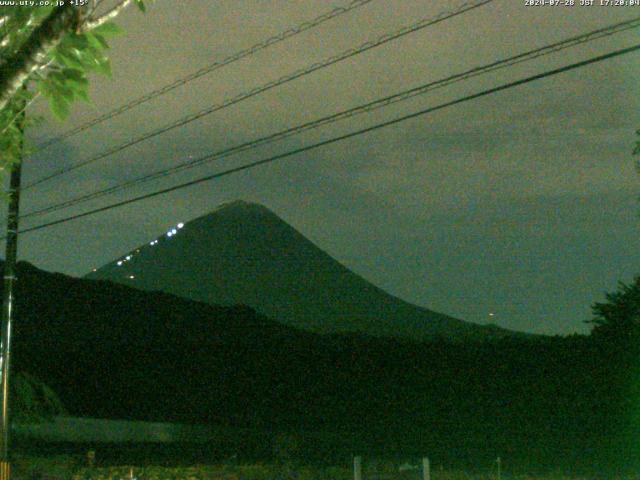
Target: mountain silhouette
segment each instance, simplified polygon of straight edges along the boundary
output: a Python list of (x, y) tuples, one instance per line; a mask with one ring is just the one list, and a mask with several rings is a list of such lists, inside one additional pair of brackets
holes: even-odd
[(606, 460), (609, 453), (629, 464), (631, 453), (623, 436), (638, 431), (626, 426), (618, 412), (627, 394), (619, 372), (628, 372), (638, 357), (633, 352), (622, 360), (587, 337), (516, 336), (461, 342), (441, 338), (422, 342), (349, 333), (324, 335), (284, 326), (245, 306), (216, 306), (160, 292), (149, 292), (109, 281), (81, 279), (43, 271), (25, 263), (18, 264), (13, 345), (13, 368), (41, 378), (57, 393), (71, 416), (202, 424), (219, 427), (217, 444), (206, 449), (269, 458), (270, 445), (282, 433), (297, 435), (303, 458), (334, 459), (350, 455), (355, 451), (428, 454), (448, 464), (467, 460), (475, 464), (489, 464), (498, 452), (509, 452), (510, 464), (556, 466), (565, 460), (571, 465), (593, 458), (583, 452), (601, 452)]
[(246, 305), (269, 317), (287, 325), (320, 333), (359, 332), (377, 336), (395, 336), (421, 340), (439, 337), (458, 339), (508, 336), (515, 333), (494, 326), (469, 323), (411, 304), (381, 290), (335, 260), (266, 207), (241, 200), (221, 205), (213, 212), (178, 226), (89, 274), (85, 278), (109, 280), (149, 291), (159, 291), (210, 304)]

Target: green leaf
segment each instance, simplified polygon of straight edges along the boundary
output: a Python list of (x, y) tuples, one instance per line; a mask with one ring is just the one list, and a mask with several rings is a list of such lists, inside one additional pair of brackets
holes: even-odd
[(64, 84), (55, 84), (54, 96), (62, 99), (69, 104), (73, 101), (74, 97), (74, 92), (72, 88), (68, 85)]
[(64, 120), (68, 116), (70, 109), (69, 101), (68, 103), (62, 96), (57, 95), (50, 98), (50, 106), (53, 113), (59, 120)]
[(92, 104), (91, 98), (89, 97), (88, 93), (88, 89), (77, 89), (76, 94), (81, 101), (88, 104)]
[(143, 0), (135, 0), (137, 6), (142, 13), (146, 12), (146, 8)]
[(102, 74), (110, 78), (112, 77), (111, 62), (109, 58), (105, 56), (99, 59), (97, 59), (97, 63), (95, 69), (97, 72)]
[(54, 96), (54, 92), (52, 88), (51, 83), (43, 80), (43, 81), (38, 82), (38, 86), (37, 87), (43, 96), (49, 99)]
[(64, 69), (61, 73), (62, 77), (66, 79), (78, 82), (87, 82), (87, 80), (85, 76), (83, 71), (76, 69)]
[(93, 32), (88, 32), (86, 35), (90, 45), (97, 50), (106, 50), (110, 48), (110, 47), (103, 35), (97, 34)]
[(89, 42), (87, 37), (83, 34), (69, 33), (65, 40), (70, 45), (78, 49), (83, 49), (88, 47)]
[(73, 55), (69, 52), (64, 51), (59, 48), (54, 54), (54, 59), (58, 62), (65, 66), (72, 68), (85, 69), (86, 67)]
[(89, 81), (85, 78), (79, 80), (69, 79), (68, 79), (66, 83), (69, 87), (73, 89), (74, 93), (77, 93), (81, 91), (88, 91)]

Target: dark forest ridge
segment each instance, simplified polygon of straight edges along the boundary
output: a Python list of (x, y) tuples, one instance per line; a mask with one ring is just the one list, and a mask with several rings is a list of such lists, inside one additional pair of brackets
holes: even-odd
[(149, 291), (160, 291), (211, 304), (234, 305), (247, 305), (269, 317), (288, 325), (320, 333), (359, 332), (377, 336), (396, 336), (422, 340), (437, 337), (452, 339), (480, 338), (508, 336), (515, 333), (492, 325), (480, 325), (462, 321), (406, 302), (380, 289), (345, 267), (264, 206), (242, 201), (236, 201), (222, 205), (210, 213), (184, 224), (180, 224), (162, 236), (87, 275), (86, 278), (109, 280)]
[[(628, 462), (632, 443), (623, 438), (632, 430), (615, 412), (624, 391), (613, 372), (629, 372), (628, 360), (617, 360), (610, 350), (586, 337), (513, 336), (478, 342), (450, 342), (442, 339), (421, 342), (351, 334), (318, 335), (274, 322), (248, 307), (215, 306), (159, 292), (148, 292), (112, 282), (81, 279), (43, 271), (21, 262), (17, 274), (14, 368), (47, 380), (72, 416), (201, 424), (232, 429), (220, 441), (226, 449), (241, 449), (246, 454), (258, 454), (280, 432), (294, 432), (301, 441), (305, 454), (334, 459), (357, 451), (429, 454), (435, 459), (453, 465), (467, 460), (488, 465), (498, 453), (509, 452), (510, 465), (546, 465), (594, 463), (594, 457), (583, 452), (592, 451), (604, 462), (610, 455)], [(248, 439), (235, 429), (249, 429), (256, 434)]]

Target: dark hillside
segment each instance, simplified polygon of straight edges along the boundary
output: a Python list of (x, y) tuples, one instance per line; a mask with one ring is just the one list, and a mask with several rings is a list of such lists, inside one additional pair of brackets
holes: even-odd
[(311, 455), (349, 455), (356, 448), (379, 454), (430, 452), (432, 458), (445, 462), (489, 462), (499, 454), (518, 465), (540, 468), (561, 464), (590, 466), (621, 453), (611, 421), (619, 388), (607, 378), (618, 364), (586, 338), (515, 337), (482, 342), (452, 343), (443, 341), (419, 342), (353, 334), (320, 335), (290, 328), (267, 319), (247, 307), (223, 307), (190, 301), (164, 293), (146, 292), (109, 282), (79, 279), (48, 273), (20, 263), (14, 365), (37, 375), (59, 393), (72, 415), (110, 418), (188, 422), (248, 428), (263, 432), (292, 431)]

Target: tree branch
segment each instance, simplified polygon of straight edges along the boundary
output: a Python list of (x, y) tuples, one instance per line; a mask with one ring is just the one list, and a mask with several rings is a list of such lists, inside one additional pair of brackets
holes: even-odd
[(120, 0), (117, 4), (108, 11), (101, 16), (94, 19), (88, 19), (82, 27), (82, 31), (89, 31), (104, 24), (118, 16), (124, 9), (128, 7), (132, 0)]
[(57, 46), (65, 34), (78, 28), (81, 10), (68, 3), (63, 6), (55, 8), (43, 22), (34, 30), (26, 41), (17, 52), (0, 65), (0, 110), (4, 108), (20, 88), (24, 85), (31, 74), (44, 63), (48, 53)]
[(20, 115), (24, 113), (29, 106), (40, 96), (40, 92), (37, 92), (34, 96), (34, 97), (29, 100), (14, 116), (3, 129), (0, 133), (0, 135), (4, 134), (13, 124), (16, 121)]
[(91, 0), (90, 2), (90, 6), (87, 11), (86, 18), (91, 18), (96, 11), (101, 1), (97, 0)]

